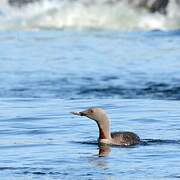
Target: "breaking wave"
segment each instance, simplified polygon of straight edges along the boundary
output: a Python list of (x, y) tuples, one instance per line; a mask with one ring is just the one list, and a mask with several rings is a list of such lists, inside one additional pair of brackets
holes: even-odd
[(30, 29), (34, 30), (45, 29), (63, 29), (67, 28), (84, 30), (82, 29), (122, 30), (122, 31), (141, 30), (147, 30), (158, 29), (163, 30), (180, 29), (180, 17), (179, 6), (175, 0), (170, 1), (167, 7), (166, 13), (164, 14), (158, 12), (154, 13), (149, 12), (143, 8), (137, 8), (121, 1), (107, 2), (109, 1), (94, 1), (86, 0), (71, 1), (67, 0), (61, 1), (55, 0), (47, 1), (49, 0), (36, 1), (20, 7), (10, 5), (6, 0), (2, 0), (0, 3), (0, 29)]

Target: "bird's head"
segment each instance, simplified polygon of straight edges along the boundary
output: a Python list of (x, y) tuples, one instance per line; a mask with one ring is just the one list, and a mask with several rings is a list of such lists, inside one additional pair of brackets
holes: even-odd
[(97, 121), (95, 122), (100, 122), (108, 118), (107, 117), (107, 116), (105, 111), (101, 108), (98, 108), (95, 107), (91, 108), (86, 109), (88, 110), (77, 112), (71, 112), (72, 114), (80, 116), (85, 116), (91, 119)]

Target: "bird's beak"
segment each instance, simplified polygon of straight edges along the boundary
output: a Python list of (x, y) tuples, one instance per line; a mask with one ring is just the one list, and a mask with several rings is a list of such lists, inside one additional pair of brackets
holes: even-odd
[(72, 114), (80, 116), (87, 116), (87, 111), (84, 111), (80, 112), (71, 112)]

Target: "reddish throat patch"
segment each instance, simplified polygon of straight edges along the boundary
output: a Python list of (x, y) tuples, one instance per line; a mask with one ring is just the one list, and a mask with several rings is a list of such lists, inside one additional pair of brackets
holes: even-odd
[(104, 132), (100, 127), (100, 135), (99, 139), (106, 139), (106, 137)]

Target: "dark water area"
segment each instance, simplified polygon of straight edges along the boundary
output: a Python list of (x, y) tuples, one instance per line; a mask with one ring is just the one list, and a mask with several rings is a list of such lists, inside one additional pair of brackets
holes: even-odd
[[(5, 179), (110, 179), (130, 179), (134, 178), (165, 179), (180, 178), (180, 170), (180, 102), (180, 31), (152, 31), (130, 32), (106, 31), (44, 30), (31, 31), (15, 30), (0, 31), (0, 131), (1, 138), (0, 143), (0, 178)], [(139, 145), (131, 147), (111, 147), (107, 149), (99, 149), (97, 142), (98, 133), (96, 124), (86, 118), (73, 116), (68, 112), (83, 110), (92, 106), (97, 106), (106, 109), (112, 123), (112, 131), (132, 131), (140, 135), (141, 141)], [(106, 153), (106, 157), (99, 157), (99, 152)]]

